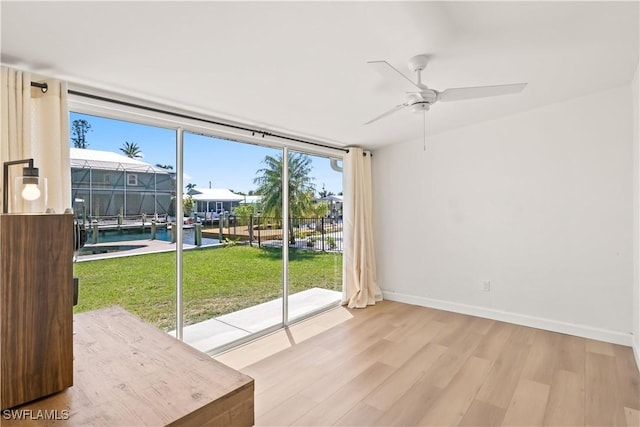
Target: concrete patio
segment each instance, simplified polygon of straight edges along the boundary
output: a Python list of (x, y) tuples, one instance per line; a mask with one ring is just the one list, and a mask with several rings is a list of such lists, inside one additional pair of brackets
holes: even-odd
[[(282, 297), (274, 300), (201, 322), (183, 327), (183, 338), (185, 342), (201, 351), (206, 352), (252, 334), (280, 324), (282, 320)], [(318, 288), (313, 288), (289, 296), (289, 319), (294, 319), (335, 306), (339, 303), (342, 297), (341, 292)], [(175, 336), (175, 330), (168, 333)]]

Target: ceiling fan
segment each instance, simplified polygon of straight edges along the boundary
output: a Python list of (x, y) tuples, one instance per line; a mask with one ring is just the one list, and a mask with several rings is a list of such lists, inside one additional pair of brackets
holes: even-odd
[(412, 112), (427, 112), (433, 104), (439, 101), (447, 102), (511, 94), (521, 92), (528, 83), (509, 84), (489, 86), (454, 88), (447, 89), (441, 92), (430, 88), (422, 82), (421, 73), (426, 67), (429, 59), (428, 55), (418, 55), (409, 59), (408, 67), (417, 74), (415, 82), (385, 61), (372, 61), (368, 62), (383, 76), (393, 81), (406, 91), (405, 100), (389, 110), (365, 123), (367, 125), (408, 107)]

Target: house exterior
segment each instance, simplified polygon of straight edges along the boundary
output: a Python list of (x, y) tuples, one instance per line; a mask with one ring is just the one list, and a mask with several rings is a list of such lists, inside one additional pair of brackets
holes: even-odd
[(144, 213), (150, 215), (165, 215), (172, 214), (172, 198), (175, 192), (175, 172), (152, 165), (137, 159), (133, 159), (117, 153), (98, 150), (71, 148), (70, 153), (72, 197), (77, 209), (79, 203), (84, 205), (87, 215), (91, 217), (114, 216), (121, 213), (127, 216), (138, 216)]
[(222, 189), (208, 188), (204, 189), (198, 188), (192, 188), (187, 193), (196, 202), (195, 211), (199, 216), (206, 219), (210, 219), (223, 212), (232, 212), (233, 208), (245, 200), (245, 196), (234, 193), (227, 189)]
[(316, 199), (316, 202), (325, 202), (328, 204), (330, 217), (337, 219), (342, 219), (344, 199), (342, 195), (330, 195)]
[(240, 204), (253, 205), (260, 206), (262, 202), (262, 196), (260, 195), (245, 195), (244, 194), (243, 199), (240, 203)]

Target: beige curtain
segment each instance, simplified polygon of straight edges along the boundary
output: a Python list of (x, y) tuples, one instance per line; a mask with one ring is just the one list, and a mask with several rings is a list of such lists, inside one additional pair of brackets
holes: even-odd
[[(33, 158), (35, 167), (39, 168), (40, 176), (48, 179), (48, 200), (46, 208), (52, 208), (56, 213), (61, 213), (71, 205), (70, 167), (69, 160), (69, 127), (67, 101), (67, 86), (65, 82), (33, 76), (29, 73), (1, 66), (0, 97), (1, 107), (0, 136), (0, 164), (9, 161)], [(9, 183), (0, 182), (2, 187), (13, 182), (13, 177), (21, 175), (21, 166), (11, 166)], [(44, 94), (40, 88), (31, 87), (31, 80), (48, 84), (48, 90)], [(21, 206), (13, 206), (13, 199), (9, 197), (9, 212), (19, 210)]]
[(366, 153), (360, 148), (350, 148), (345, 157), (343, 166), (344, 192), (345, 196), (343, 218), (345, 249), (344, 247), (345, 280), (343, 291), (343, 304), (347, 304), (349, 308), (362, 308), (382, 300), (382, 293), (377, 283), (376, 265), (375, 260), (373, 226), (371, 214), (372, 210), (371, 157), (370, 153)]

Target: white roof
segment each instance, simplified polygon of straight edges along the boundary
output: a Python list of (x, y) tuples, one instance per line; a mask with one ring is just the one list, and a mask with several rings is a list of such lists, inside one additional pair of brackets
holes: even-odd
[(252, 204), (256, 204), (261, 202), (262, 200), (262, 196), (258, 195), (245, 195), (247, 196), (243, 196), (243, 199), (241, 203)]
[(124, 155), (112, 152), (106, 151), (88, 149), (74, 148), (70, 148), (70, 163), (72, 168), (89, 168), (107, 170), (119, 170), (154, 173), (163, 173), (168, 174), (173, 172), (171, 171), (157, 167), (137, 159), (130, 158)]
[(189, 191), (195, 201), (234, 201), (238, 202), (244, 200), (244, 196), (236, 194), (227, 189), (203, 189), (195, 188)]
[(333, 195), (328, 196), (322, 197), (316, 200), (321, 201), (337, 202), (342, 203), (343, 201), (343, 196)]

